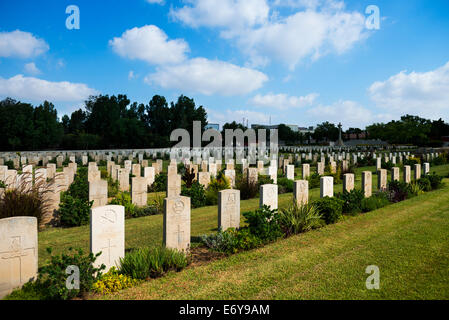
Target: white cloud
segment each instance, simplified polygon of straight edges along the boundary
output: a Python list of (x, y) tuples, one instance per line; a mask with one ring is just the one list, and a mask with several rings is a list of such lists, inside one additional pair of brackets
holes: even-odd
[(286, 94), (271, 94), (263, 95), (258, 94), (250, 100), (250, 103), (255, 106), (262, 107), (275, 108), (281, 110), (285, 110), (291, 108), (300, 108), (312, 105), (319, 94), (313, 93), (309, 94), (305, 96), (289, 96)]
[(356, 12), (349, 13), (338, 10), (322, 11), (307, 10), (298, 12), (280, 20), (268, 23), (258, 28), (243, 30), (239, 34), (229, 33), (227, 37), (236, 39), (237, 44), (250, 58), (254, 65), (260, 65), (259, 61), (267, 61), (276, 60), (286, 64), (292, 71), (298, 63), (308, 58), (315, 60), (324, 55), (333, 52), (340, 54), (348, 50), (358, 41), (366, 37), (364, 26), (365, 17), (361, 14)]
[(135, 75), (133, 70), (131, 70), (130, 72), (129, 70), (128, 76), (128, 80), (131, 80), (135, 78), (137, 76)]
[(33, 75), (37, 75), (41, 73), (41, 72), (37, 67), (34, 62), (29, 63), (25, 64), (24, 69), (26, 73)]
[(109, 44), (118, 55), (131, 59), (136, 59), (145, 61), (151, 64), (155, 64), (157, 65), (171, 63), (180, 63), (186, 59), (185, 53), (189, 51), (189, 45), (182, 39), (168, 40), (168, 37), (164, 31), (153, 25), (147, 25), (139, 28), (137, 27), (124, 32), (121, 37), (116, 37), (112, 40), (109, 41)]
[(268, 17), (269, 11), (269, 7), (266, 0), (187, 0), (188, 5), (181, 8), (170, 10), (170, 15), (176, 20), (178, 20), (191, 27), (197, 28), (202, 26), (211, 27), (219, 27), (236, 28), (255, 25), (265, 22)]
[(377, 106), (388, 109), (390, 112), (394, 112), (399, 115), (403, 115), (406, 113), (434, 118), (438, 118), (444, 116), (449, 117), (449, 62), (443, 66), (434, 70), (426, 72), (412, 72), (408, 73), (404, 71), (392, 76), (385, 81), (379, 81), (372, 84), (368, 90), (370, 96)]
[(16, 30), (11, 32), (0, 32), (0, 57), (27, 58), (34, 57), (44, 53), (49, 50), (49, 45), (42, 39), (37, 38), (28, 32), (24, 32), (19, 30)]
[[(271, 10), (266, 0), (213, 0), (189, 0), (187, 5), (181, 8), (171, 10), (171, 16), (189, 26), (194, 28), (202, 26), (220, 28), (222, 37), (232, 41), (249, 59), (250, 66), (257, 67), (265, 66), (273, 60), (286, 64), (291, 70), (295, 69), (296, 65), (306, 59), (314, 60), (324, 55), (331, 53), (341, 54), (352, 48), (354, 44), (368, 36), (365, 26), (365, 16), (358, 12), (345, 11), (344, 2), (335, 0), (278, 0), (271, 3)], [(294, 12), (289, 15), (283, 15), (275, 9), (278, 7), (290, 7)]]
[(144, 80), (149, 84), (156, 84), (163, 88), (191, 92), (198, 92), (207, 95), (211, 95), (216, 94), (226, 96), (246, 94), (258, 89), (269, 79), (264, 73), (248, 68), (240, 67), (236, 65), (217, 60), (210, 60), (203, 58), (195, 58), (178, 65), (158, 67), (155, 73), (148, 75)]
[(0, 96), (23, 100), (40, 101), (47, 100), (53, 102), (62, 102), (81, 101), (87, 98), (91, 95), (95, 95), (99, 92), (90, 88), (87, 85), (79, 83), (73, 83), (65, 81), (61, 82), (52, 82), (32, 77), (25, 77), (19, 74), (8, 79), (0, 78)]

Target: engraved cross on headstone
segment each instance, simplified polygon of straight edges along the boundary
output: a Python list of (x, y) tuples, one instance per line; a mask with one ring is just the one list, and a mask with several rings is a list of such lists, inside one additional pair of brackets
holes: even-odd
[(31, 250), (35, 251), (35, 248), (22, 248), (22, 240), (21, 236), (10, 237), (11, 242), (10, 247), (10, 251), (2, 252), (0, 252), (0, 257), (1, 259), (10, 260), (17, 258), (18, 258), (19, 262), (20, 281), (23, 282), (22, 275), (22, 257), (29, 256), (31, 252), (29, 251)]
[(104, 254), (104, 253), (103, 249), (107, 249), (108, 257), (108, 262), (110, 265), (111, 261), (111, 248), (115, 248), (118, 246), (114, 245), (111, 245), (111, 239), (108, 239), (108, 245), (105, 247), (99, 248), (102, 249), (102, 254)]

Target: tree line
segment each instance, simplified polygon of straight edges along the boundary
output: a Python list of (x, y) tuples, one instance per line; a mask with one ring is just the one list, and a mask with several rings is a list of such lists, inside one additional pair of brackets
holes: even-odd
[(176, 102), (168, 103), (163, 96), (155, 95), (148, 104), (131, 103), (126, 95), (109, 96), (105, 95), (91, 96), (85, 103), (85, 108), (74, 111), (70, 116), (66, 115), (59, 119), (54, 105), (47, 101), (36, 107), (30, 104), (7, 98), (0, 102), (0, 150), (9, 151), (19, 150), (78, 149), (84, 150), (91, 149), (134, 148), (156, 148), (169, 147), (175, 143), (170, 141), (170, 133), (177, 128), (183, 128), (192, 133), (192, 127), (193, 121), (201, 121), (203, 131), (207, 121), (207, 114), (203, 106), (197, 107), (193, 99), (181, 95)]
[[(85, 107), (59, 119), (55, 106), (47, 101), (37, 106), (7, 98), (0, 102), (0, 151), (67, 149), (87, 150), (92, 149), (132, 148), (163, 148), (172, 146), (177, 142), (170, 142), (170, 134), (174, 129), (181, 128), (188, 130), (193, 138), (192, 129), (193, 121), (201, 121), (203, 131), (207, 123), (207, 114), (203, 106), (197, 107), (193, 99), (182, 95), (176, 101), (169, 104), (163, 96), (155, 95), (148, 104), (132, 102), (125, 95), (100, 95), (90, 97), (85, 103)], [(406, 114), (399, 120), (394, 120), (387, 123), (375, 123), (363, 129), (351, 128), (342, 133), (359, 133), (366, 132), (369, 139), (378, 139), (393, 144), (410, 144), (420, 146), (442, 146), (441, 136), (449, 136), (449, 125), (442, 120), (430, 120)], [(327, 121), (317, 125), (313, 133), (295, 132), (285, 124), (278, 125), (278, 138), (288, 145), (298, 145), (310, 143), (312, 139), (318, 143), (338, 140), (339, 128), (334, 124)], [(222, 129), (241, 129), (245, 131), (247, 127), (234, 121), (224, 125)]]

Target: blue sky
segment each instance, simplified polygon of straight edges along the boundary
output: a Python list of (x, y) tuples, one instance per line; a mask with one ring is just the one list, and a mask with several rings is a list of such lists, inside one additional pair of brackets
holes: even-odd
[[(342, 122), (345, 128), (350, 126), (363, 127), (374, 122), (383, 122), (398, 118), (406, 113), (449, 121), (449, 0), (419, 1), (388, 0), (384, 1), (292, 0), (191, 0), (181, 1), (141, 0), (119, 1), (44, 1), (0, 1), (0, 98), (11, 97), (36, 104), (46, 99), (55, 103), (60, 116), (76, 110), (90, 94), (127, 94), (131, 100), (146, 103), (156, 94), (164, 95), (169, 101), (174, 101), (181, 93), (194, 98), (197, 104), (206, 107), (210, 122), (242, 121), (243, 117), (252, 123), (284, 123), (304, 126), (315, 125), (323, 121)], [(80, 9), (80, 30), (66, 29), (66, 8), (74, 4)], [(380, 12), (380, 30), (371, 30), (366, 27), (366, 7), (376, 5)]]

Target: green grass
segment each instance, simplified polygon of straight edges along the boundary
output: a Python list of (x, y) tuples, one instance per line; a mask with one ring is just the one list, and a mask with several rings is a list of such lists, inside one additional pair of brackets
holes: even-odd
[[(66, 251), (70, 247), (83, 248), (87, 253), (89, 249), (89, 226), (71, 228), (50, 228), (39, 233), (39, 266), (44, 265), (49, 258), (46, 248), (51, 247), (54, 253), (61, 253)], [(127, 250), (140, 247), (157, 245), (162, 243), (163, 229), (162, 231), (163, 219), (162, 215), (157, 215), (145, 217), (125, 220), (125, 246)], [(191, 232), (192, 236), (197, 236), (217, 231), (217, 219), (218, 211), (217, 206), (211, 206), (191, 210)], [(257, 209), (259, 205), (259, 199), (241, 200), (241, 213)], [(292, 193), (279, 195), (278, 201), (280, 208), (288, 206), (292, 200)], [(431, 169), (442, 175), (447, 176), (449, 173), (449, 165), (436, 167)], [(311, 200), (319, 198), (319, 187), (309, 191), (309, 197)], [(357, 173), (356, 178), (355, 187), (361, 189), (361, 173)], [(377, 188), (377, 176), (373, 174), (373, 193)], [(334, 187), (334, 193), (342, 192), (342, 186), (341, 184)], [(374, 167), (359, 168), (360, 172), (366, 170), (374, 170)], [(154, 194), (149, 194), (149, 204), (155, 196)], [(158, 194), (165, 196), (163, 192)]]
[[(106, 299), (449, 299), (449, 291), (449, 179), (445, 179), (446, 186), (442, 189), (362, 215), (348, 218), (336, 224), (276, 242), (259, 249), (241, 253), (200, 266), (190, 267), (179, 273), (170, 273), (165, 277), (149, 281), (139, 286), (125, 290), (113, 295), (100, 297)], [(377, 265), (380, 270), (380, 290), (366, 290), (365, 283), (367, 276), (365, 270), (368, 265)], [(198, 218), (200, 214), (195, 214), (195, 221), (191, 224), (197, 233), (199, 229), (213, 225)]]

